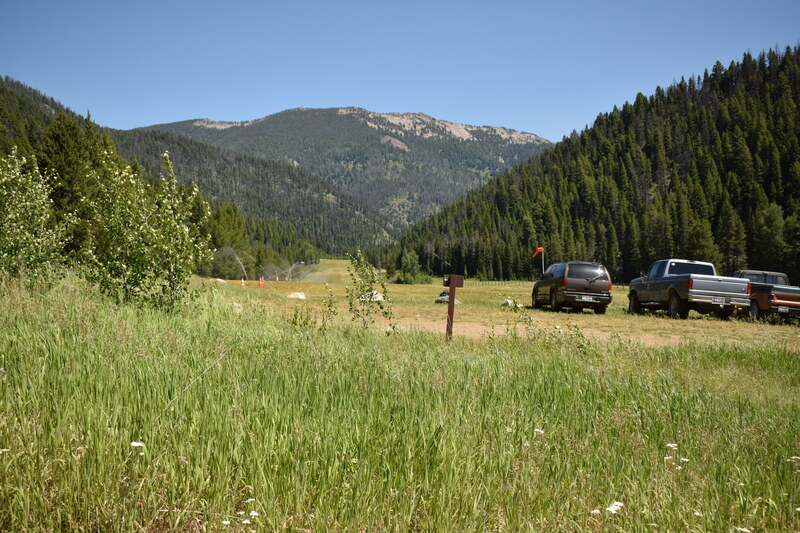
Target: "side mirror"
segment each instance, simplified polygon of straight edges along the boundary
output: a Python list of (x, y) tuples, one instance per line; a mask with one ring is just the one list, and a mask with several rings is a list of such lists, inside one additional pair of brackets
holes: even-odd
[(646, 273), (644, 271), (640, 271), (639, 273), (640, 277), (646, 277)]

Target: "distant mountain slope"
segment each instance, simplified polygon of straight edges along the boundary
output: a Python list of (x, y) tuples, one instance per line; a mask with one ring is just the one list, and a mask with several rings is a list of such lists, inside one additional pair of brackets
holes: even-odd
[(160, 154), (168, 150), (178, 176), (183, 180), (195, 182), (209, 198), (232, 201), (237, 204), (244, 214), (274, 219), (291, 228), (319, 248), (328, 252), (339, 252), (359, 246), (367, 246), (389, 242), (398, 236), (398, 232), (383, 216), (344, 193), (334, 184), (293, 165), (244, 155), (165, 132), (141, 130), (109, 130), (121, 155), (128, 158), (135, 157), (149, 172), (154, 173), (161, 167)]
[(788, 272), (793, 282), (800, 283), (800, 46), (753, 56), (746, 54), (727, 68), (718, 62), (701, 77), (681, 81), (648, 97), (639, 94), (633, 102), (598, 116), (592, 127), (559, 143), (543, 155), (513, 169), (410, 229), (401, 240), (402, 248), (416, 251), (424, 265), (438, 274), (446, 271), (492, 278), (530, 278), (540, 265), (530, 254), (543, 245), (548, 263), (563, 260), (592, 260), (606, 263), (615, 280), (628, 281), (656, 259), (670, 257), (712, 260), (725, 275), (744, 267)]
[(46, 127), (55, 117), (58, 111), (72, 112), (53, 99), (9, 77), (0, 77), (0, 155), (7, 155), (16, 145), (20, 154), (26, 156), (34, 155), (36, 149), (44, 144)]
[(166, 131), (246, 154), (281, 160), (303, 167), (315, 174), (328, 178), (347, 192), (365, 201), (402, 227), (433, 213), (443, 206), (465, 195), (468, 191), (486, 183), (492, 175), (542, 152), (551, 143), (535, 135), (501, 128), (468, 126), (434, 119), (423, 114), (380, 114), (357, 108), (332, 108), (328, 109), (293, 109), (248, 122), (216, 122), (204, 119), (156, 125), (144, 129)]
[[(320, 178), (292, 165), (243, 155), (163, 132), (138, 130), (124, 131), (107, 129), (119, 154), (128, 159), (135, 158), (151, 177), (158, 176), (161, 170), (161, 153), (169, 151), (178, 179), (184, 183), (197, 183), (203, 193), (212, 200), (235, 202), (246, 216), (256, 219), (253, 224), (286, 231), (279, 239), (272, 239), (279, 254), (299, 245), (295, 233), (325, 251), (335, 253), (358, 246), (366, 246), (391, 241), (399, 232), (381, 215), (351, 198), (328, 180)], [(15, 145), (21, 155), (41, 157), (47, 143), (47, 129), (60, 111), (82, 124), (85, 120), (52, 98), (18, 81), (5, 77), (0, 79), (0, 155), (7, 155)]]

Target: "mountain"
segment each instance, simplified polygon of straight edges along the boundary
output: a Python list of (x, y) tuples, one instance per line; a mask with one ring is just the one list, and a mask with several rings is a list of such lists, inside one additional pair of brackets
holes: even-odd
[(213, 200), (222, 200), (235, 203), (243, 214), (277, 221), (326, 252), (337, 253), (360, 246), (369, 246), (390, 242), (398, 236), (398, 230), (379, 213), (351, 197), (330, 181), (318, 177), (295, 165), (241, 154), (168, 133), (151, 130), (110, 130), (110, 134), (122, 156), (129, 158), (136, 158), (148, 172), (155, 175), (161, 165), (160, 154), (168, 150), (176, 172), (180, 179), (196, 183), (204, 194)]
[(329, 179), (347, 193), (361, 199), (384, 215), (397, 227), (404, 227), (427, 216), (487, 182), (492, 175), (542, 152), (551, 143), (535, 135), (496, 127), (474, 127), (435, 119), (423, 114), (380, 114), (357, 108), (331, 108), (327, 109), (293, 109), (248, 122), (219, 122), (203, 119), (156, 125), (143, 129), (164, 131), (241, 153), (300, 166), (312, 173)]
[(556, 144), (553, 148), (493, 179), (490, 183), (407, 230), (401, 241), (402, 250), (415, 250), (426, 269), (438, 273), (452, 272), (488, 278), (531, 278), (540, 266), (530, 255), (542, 245), (548, 261), (591, 260), (605, 263), (616, 281), (628, 281), (657, 258), (674, 257), (712, 260), (725, 275), (742, 267), (786, 271), (795, 283), (800, 282), (800, 47), (789, 48), (784, 51), (771, 50), (756, 57), (745, 53), (741, 62), (732, 62), (727, 68), (717, 61), (711, 71), (657, 90), (649, 97), (639, 94), (633, 102), (599, 115), (591, 127)]
[[(398, 230), (376, 211), (355, 200), (330, 181), (313, 175), (295, 165), (248, 156), (163, 132), (138, 130), (128, 131), (105, 129), (105, 136), (109, 149), (138, 162), (152, 181), (161, 172), (161, 153), (169, 151), (178, 179), (185, 184), (196, 183), (213, 206), (235, 201), (251, 229), (251, 238), (258, 240), (258, 235), (279, 254), (308, 258), (311, 245), (329, 253), (338, 253), (359, 246), (368, 246), (391, 241), (399, 235)], [(86, 146), (100, 142), (91, 140), (99, 133), (89, 119), (79, 116), (52, 98), (9, 77), (0, 78), (0, 155), (7, 155), (16, 145), (21, 156), (36, 156), (43, 171), (48, 169), (56, 135), (58, 139), (57, 157), (68, 161), (69, 170), (76, 175), (83, 170), (92, 149)], [(53, 126), (60, 116), (69, 131), (78, 132), (78, 136), (56, 132)]]

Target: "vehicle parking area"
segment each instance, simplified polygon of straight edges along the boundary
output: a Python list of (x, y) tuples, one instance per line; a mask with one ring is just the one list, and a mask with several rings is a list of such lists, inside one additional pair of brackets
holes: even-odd
[[(800, 322), (770, 318), (756, 322), (745, 316), (724, 320), (690, 311), (687, 320), (669, 319), (665, 311), (646, 311), (640, 315), (627, 314), (628, 286), (614, 285), (612, 293), (613, 299), (605, 314), (599, 315), (588, 309), (576, 314), (567, 308), (555, 313), (546, 308), (533, 309), (531, 299), (532, 281), (486, 282), (467, 280), (463, 288), (458, 289), (457, 296), (460, 304), (455, 307), (454, 334), (473, 338), (490, 335), (504, 335), (513, 330), (521, 334), (531, 333), (534, 349), (536, 331), (556, 331), (565, 333), (579, 329), (585, 335), (599, 339), (617, 337), (650, 346), (689, 344), (726, 344), (746, 347), (772, 344), (800, 352)], [(445, 334), (448, 306), (434, 302), (444, 288), (440, 285), (392, 285), (388, 287), (395, 323), (403, 329)], [(320, 281), (268, 283), (261, 290), (254, 285), (243, 290), (232, 282), (227, 289), (237, 296), (268, 305), (277, 312), (290, 314), (298, 307), (306, 307), (313, 313), (319, 314), (329, 296), (326, 285)], [(337, 303), (340, 319), (348, 316), (344, 282), (332, 278), (328, 284)], [(306, 300), (287, 299), (287, 295), (294, 292), (304, 292)], [(502, 306), (506, 299), (514, 300), (520, 307)], [(376, 326), (389, 325), (382, 319), (376, 319)]]

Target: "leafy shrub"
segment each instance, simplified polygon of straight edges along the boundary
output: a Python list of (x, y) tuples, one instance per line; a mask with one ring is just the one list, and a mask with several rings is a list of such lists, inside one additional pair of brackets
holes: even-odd
[[(349, 255), (351, 265), (347, 269), (353, 284), (345, 287), (349, 305), (349, 310), (354, 321), (359, 321), (364, 328), (368, 327), (374, 322), (375, 314), (379, 313), (390, 322), (390, 326), (394, 328), (391, 302), (388, 298), (388, 292), (385, 280), (378, 270), (366, 260), (359, 248), (354, 255)], [(380, 291), (376, 290), (376, 285), (380, 287)]]
[(405, 284), (414, 284), (431, 283), (431, 277), (423, 273), (419, 261), (418, 254), (413, 250), (403, 255), (401, 262), (401, 272), (399, 281)]
[(200, 221), (193, 220), (192, 206), (198, 193), (196, 187), (187, 193), (177, 182), (167, 153), (163, 157), (165, 175), (157, 188), (150, 187), (130, 166), (122, 168), (107, 154), (94, 178), (98, 188), (92, 200), (86, 200), (92, 227), (88, 245), (81, 254), (89, 279), (98, 283), (102, 291), (119, 301), (149, 305), (169, 310), (187, 294), (188, 280), (196, 266), (208, 260), (210, 253), (207, 236), (202, 235), (199, 228), (208, 216), (207, 206), (203, 205)]
[(18, 157), (16, 147), (8, 157), (0, 159), (0, 234), (0, 271), (15, 277), (24, 272), (34, 275), (46, 268), (60, 262), (60, 253), (64, 245), (64, 224), (54, 224), (50, 189), (41, 175), (35, 162), (28, 164), (24, 157)]

